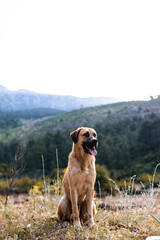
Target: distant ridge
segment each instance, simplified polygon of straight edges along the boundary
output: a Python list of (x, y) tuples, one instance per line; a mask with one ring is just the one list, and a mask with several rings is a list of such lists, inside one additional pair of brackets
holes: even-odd
[(0, 93), (4, 93), (9, 92), (11, 91), (9, 90), (5, 87), (1, 85), (0, 86)]
[(92, 107), (100, 105), (108, 104), (113, 103), (120, 102), (120, 99), (109, 97), (97, 97), (81, 98), (68, 95), (59, 95), (43, 94), (30, 91), (23, 89), (21, 89), (16, 91), (12, 91), (8, 90), (5, 86), (0, 85), (0, 110), (10, 111), (24, 110), (36, 108), (50, 108), (63, 110), (68, 111), (85, 107)]

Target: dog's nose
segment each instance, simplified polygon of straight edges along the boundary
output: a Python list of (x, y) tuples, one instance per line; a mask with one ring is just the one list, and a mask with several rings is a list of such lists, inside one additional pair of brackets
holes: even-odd
[(91, 141), (93, 146), (97, 147), (98, 143), (98, 140), (95, 138), (94, 137)]

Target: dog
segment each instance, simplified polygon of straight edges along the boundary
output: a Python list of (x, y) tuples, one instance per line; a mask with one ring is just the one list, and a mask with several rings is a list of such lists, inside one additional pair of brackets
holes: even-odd
[(95, 161), (95, 156), (97, 153), (96, 149), (98, 145), (97, 134), (95, 130), (91, 128), (81, 127), (76, 130), (70, 133), (71, 138), (73, 141), (73, 145), (71, 153), (69, 155), (68, 162), (68, 166), (63, 179), (64, 196), (62, 197), (58, 206), (57, 216), (60, 221), (73, 221), (74, 227), (81, 227), (81, 222), (91, 227), (96, 224), (94, 222), (94, 217), (96, 213), (96, 208), (95, 204), (93, 200), (94, 194), (94, 187), (96, 178)]

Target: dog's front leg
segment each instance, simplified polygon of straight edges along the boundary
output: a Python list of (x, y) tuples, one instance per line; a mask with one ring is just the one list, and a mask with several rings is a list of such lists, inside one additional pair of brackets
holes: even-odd
[(93, 206), (94, 208), (93, 203), (93, 197), (94, 191), (93, 186), (89, 185), (88, 188), (86, 196), (87, 211), (88, 225), (92, 227), (94, 224), (95, 226), (93, 215)]
[(81, 227), (81, 225), (79, 217), (78, 201), (78, 198), (77, 189), (75, 189), (69, 188), (73, 190), (70, 191), (71, 200), (72, 208), (73, 219), (73, 223), (75, 227)]
[(77, 191), (75, 177), (74, 179), (72, 174), (68, 179), (69, 186), (70, 198), (71, 203), (72, 207), (72, 209), (73, 223), (75, 227), (81, 227), (80, 219), (79, 215), (78, 202), (78, 193)]

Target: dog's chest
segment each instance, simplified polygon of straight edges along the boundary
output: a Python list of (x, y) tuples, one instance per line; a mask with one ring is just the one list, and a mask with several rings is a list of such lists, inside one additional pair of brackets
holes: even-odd
[(76, 178), (76, 184), (78, 189), (84, 188), (83, 189), (86, 187), (87, 189), (88, 185), (89, 184), (94, 185), (95, 181), (96, 174), (95, 170), (93, 166), (89, 166), (87, 167), (78, 169), (80, 170), (78, 171), (77, 172), (75, 176)]
[(84, 201), (84, 198), (87, 192), (88, 188), (92, 186), (93, 187), (94, 187), (96, 175), (96, 173), (87, 168), (86, 168), (82, 170), (76, 174), (76, 187), (78, 195), (78, 201), (79, 203)]

